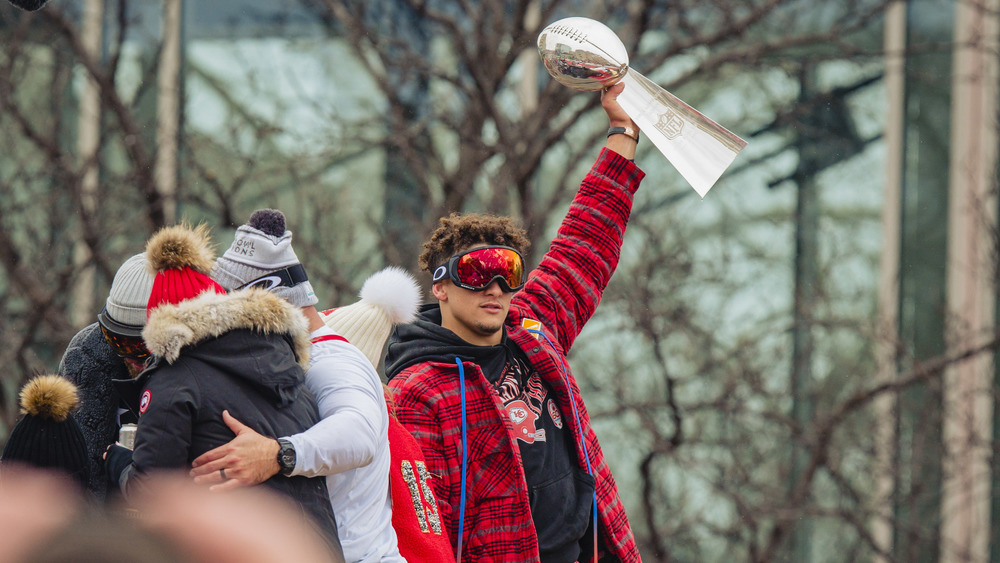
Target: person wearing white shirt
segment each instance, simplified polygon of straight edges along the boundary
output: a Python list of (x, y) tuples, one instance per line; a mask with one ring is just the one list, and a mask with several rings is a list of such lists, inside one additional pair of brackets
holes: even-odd
[[(223, 418), (236, 435), (232, 441), (193, 460), (191, 473), (197, 483), (211, 483), (211, 490), (224, 490), (259, 483), (279, 473), (289, 476), (325, 477), (345, 558), (349, 562), (405, 563), (398, 550), (396, 535), (393, 528), (389, 482), (388, 414), (381, 381), (369, 357), (326, 324), (315, 307), (316, 300), (303, 270), (291, 248), (291, 232), (284, 229), (284, 215), (275, 210), (259, 210), (239, 229), (229, 250), (216, 263), (211, 275), (226, 289), (251, 286), (264, 287), (300, 306), (311, 330), (310, 366), (305, 375), (306, 388), (315, 396), (322, 419), (307, 431), (295, 435), (274, 438), (261, 435), (224, 411)], [(395, 285), (402, 270), (390, 270)], [(387, 274), (383, 271), (369, 279), (365, 286)], [(420, 292), (414, 280), (414, 291)]]

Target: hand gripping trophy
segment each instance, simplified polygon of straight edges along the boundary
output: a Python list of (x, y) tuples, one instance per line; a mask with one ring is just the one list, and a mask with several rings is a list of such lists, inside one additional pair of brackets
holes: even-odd
[(703, 198), (746, 145), (744, 140), (700, 113), (629, 66), (625, 46), (614, 32), (602, 23), (588, 18), (571, 17), (554, 22), (543, 29), (538, 38), (538, 50), (546, 69), (561, 84), (578, 90), (597, 91), (623, 81), (627, 85), (617, 101), (657, 148)]

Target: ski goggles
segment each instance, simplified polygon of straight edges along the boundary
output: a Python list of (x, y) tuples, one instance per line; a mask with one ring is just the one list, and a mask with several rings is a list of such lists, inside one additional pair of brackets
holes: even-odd
[(462, 288), (474, 291), (483, 291), (496, 280), (504, 292), (515, 292), (522, 288), (525, 282), (524, 261), (518, 250), (504, 246), (487, 246), (471, 249), (452, 256), (447, 263), (436, 268), (431, 282), (436, 283), (447, 277), (456, 285)]
[(99, 326), (104, 337), (114, 352), (121, 358), (129, 358), (141, 361), (145, 360), (150, 354), (141, 336), (141, 327), (134, 327), (119, 323), (107, 315), (106, 308), (98, 316)]

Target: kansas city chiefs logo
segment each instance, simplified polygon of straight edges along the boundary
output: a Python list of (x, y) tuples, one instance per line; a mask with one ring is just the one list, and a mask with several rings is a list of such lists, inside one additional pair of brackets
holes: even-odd
[(519, 406), (508, 408), (508, 413), (510, 418), (512, 422), (515, 426), (520, 425), (527, 419), (530, 412), (525, 408)]
[(545, 441), (545, 433), (544, 429), (536, 429), (536, 423), (539, 417), (523, 400), (515, 400), (508, 404), (505, 409), (514, 429), (515, 435), (518, 439), (528, 443), (533, 443), (537, 440), (541, 441)]

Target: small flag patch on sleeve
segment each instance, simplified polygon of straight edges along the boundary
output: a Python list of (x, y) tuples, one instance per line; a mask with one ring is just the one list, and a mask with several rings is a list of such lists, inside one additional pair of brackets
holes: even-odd
[(529, 331), (534, 331), (533, 334), (537, 340), (541, 338), (539, 333), (542, 329), (542, 324), (538, 320), (526, 318), (522, 318), (521, 327)]

